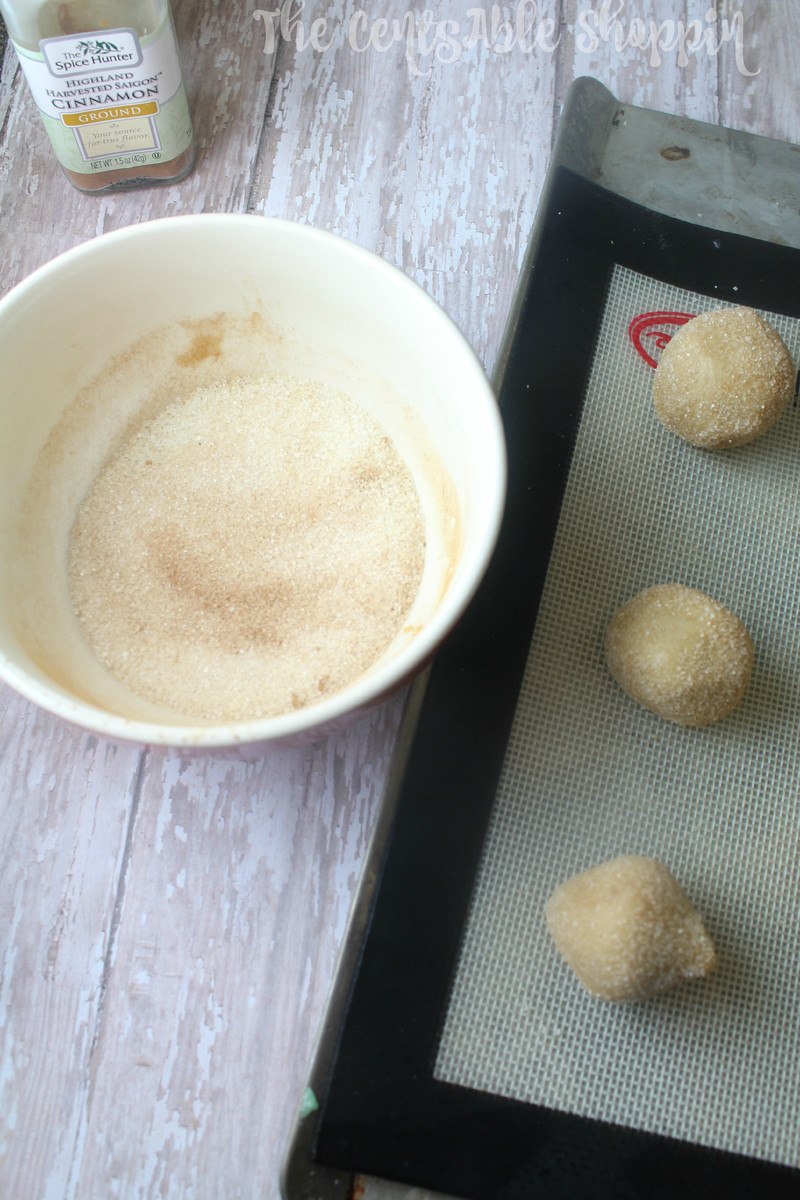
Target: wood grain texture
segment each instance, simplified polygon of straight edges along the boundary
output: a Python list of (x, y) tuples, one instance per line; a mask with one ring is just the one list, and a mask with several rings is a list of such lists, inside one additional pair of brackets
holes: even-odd
[[(763, 133), (797, 145), (800, 141), (800, 106), (796, 87), (790, 81), (800, 79), (800, 6), (792, 0), (743, 0), (739, 5), (724, 4), (730, 28), (741, 28), (743, 36), (730, 38), (720, 59), (720, 122), (725, 125), (755, 133)], [(737, 12), (741, 12), (741, 22), (736, 23)]]
[(573, 79), (587, 74), (599, 79), (623, 102), (715, 123), (718, 117), (717, 92), (717, 55), (710, 53), (701, 36), (711, 27), (706, 15), (714, 6), (693, 0), (654, 7), (620, 2), (588, 5), (563, 0), (562, 9), (568, 16), (559, 54), (559, 99), (562, 103), (566, 89)]
[(3, 687), (0, 731), (0, 794), (2, 833), (0, 844), (0, 924), (3, 928), (0, 989), (0, 1179), (3, 1196), (62, 1194), (73, 1160), (75, 1143), (87, 1096), (87, 1070), (100, 1029), (109, 963), (118, 926), (118, 899), (141, 758), (140, 750), (103, 743), (36, 710)]
[[(304, 1078), (391, 756), (403, 701), (399, 698), (342, 735), (305, 750), (277, 750), (251, 762), (187, 757), (98, 742), (0, 688), (0, 907), (0, 1196), (38, 1199), (277, 1197), (279, 1162)], [(66, 183), (52, 157), (11, 50), (4, 56), (0, 90), (0, 292), (68, 246), (127, 224), (184, 212), (235, 211), (311, 222), (373, 249), (416, 279), (454, 317), (490, 371), (494, 363), (568, 86), (576, 76), (591, 72), (624, 100), (800, 142), (796, 91), (799, 21), (796, 0), (716, 0), (718, 23), (742, 10), (742, 43), (687, 55), (646, 46), (652, 6), (642, 0), (490, 5), (431, 3), (416, 9), (377, 2), (360, 25), (356, 0), (294, 1), (271, 47), (256, 6), (209, 0), (178, 0), (176, 11), (199, 147), (197, 169), (180, 185), (106, 197), (83, 196)], [(427, 8), (461, 44), (426, 54), (422, 14)], [(664, 4), (669, 21), (707, 25), (708, 0)], [(365, 43), (378, 21), (411, 13), (403, 38)], [(326, 20), (325, 50), (306, 40), (315, 19)]]
[[(536, 199), (546, 170), (553, 115), (553, 55), (526, 54), (518, 43), (508, 56), (481, 40), (451, 64), (421, 53), (422, 33), (381, 49), (362, 50), (367, 32), (350, 42), (347, 35), (357, 7), (351, 3), (335, 6), (331, 20), (340, 35), (328, 53), (297, 49), (296, 41), (281, 47), (276, 65), (274, 96), (252, 203), (253, 212), (311, 221), (377, 251), (418, 281), (455, 319), (489, 368), (534, 216)], [(468, 39), (473, 23), (462, 12), (458, 28)], [(442, 20), (449, 8), (441, 4), (431, 9)], [(291, 176), (292, 190), (287, 196), (286, 177)]]
[(397, 702), (363, 723), (355, 736), (333, 740), (302, 752), (280, 750), (255, 763), (179, 760), (164, 754), (149, 754), (141, 787), (115, 957), (79, 1147), (78, 1195), (99, 1196), (110, 1184), (126, 1194), (145, 1197), (270, 1195), (275, 1189), (275, 1148), (285, 1143), (299, 1096), (297, 1086), (307, 1063), (348, 916), (350, 898), (383, 782)]

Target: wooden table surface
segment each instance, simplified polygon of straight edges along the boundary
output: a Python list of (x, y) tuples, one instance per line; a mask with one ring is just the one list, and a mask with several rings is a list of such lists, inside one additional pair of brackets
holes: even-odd
[[(279, 1194), (279, 1166), (307, 1069), (405, 702), (400, 696), (341, 736), (302, 750), (277, 749), (252, 762), (187, 757), (101, 741), (61, 722), (0, 687), (0, 1196), (15, 1200), (164, 1197), (274, 1200)], [(243, 2), (177, 0), (176, 15), (199, 146), (197, 168), (179, 185), (96, 198), (74, 191), (59, 172), (9, 46), (0, 81), (0, 287), (3, 294), (34, 268), (72, 245), (130, 223), (187, 212), (247, 212), (311, 223), (357, 241), (401, 267), (450, 312), (491, 372), (541, 190), (562, 103), (572, 78), (593, 74), (623, 101), (800, 143), (800, 6), (796, 0), (646, 0), (542, 0), (500, 5), (430, 0), (415, 9), (378, 0), (361, 10), (348, 0), (285, 0), (278, 19)], [(676, 40), (693, 19), (696, 48), (682, 56)]]

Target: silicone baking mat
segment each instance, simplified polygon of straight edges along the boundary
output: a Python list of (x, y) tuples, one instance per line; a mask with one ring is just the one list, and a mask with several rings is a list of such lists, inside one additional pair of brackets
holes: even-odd
[[(797, 1197), (797, 1089), (800, 1058), (793, 1004), (799, 979), (796, 885), (800, 764), (798, 662), (794, 633), (800, 534), (800, 417), (795, 403), (760, 441), (713, 455), (690, 446), (661, 427), (649, 402), (654, 362), (675, 321), (715, 306), (744, 303), (766, 312), (798, 356), (800, 250), (656, 214), (559, 165), (551, 175), (500, 358), (499, 393), (510, 454), (508, 504), (495, 556), (474, 601), (414, 693), (313, 1068), (286, 1171), (285, 1192), (293, 1200), (346, 1196), (348, 1170), (476, 1200), (623, 1200)], [(543, 905), (556, 884), (590, 864), (630, 852), (656, 855), (674, 872), (706, 919), (721, 961), (714, 977), (642, 1004), (611, 1006), (590, 999), (563, 965), (544, 930)], [(660, 721), (622, 695), (604, 668), (601, 638), (612, 611), (639, 588), (672, 579), (704, 589), (738, 611), (758, 647), (755, 674), (739, 709), (718, 725), (687, 731)]]
[[(666, 431), (655, 416), (649, 393), (660, 349), (682, 319), (722, 305), (711, 297), (683, 290), (617, 266), (611, 277), (552, 554), (473, 898), (471, 913), (435, 1066), (436, 1078), (471, 1088), (796, 1166), (800, 1165), (798, 981), (800, 977), (800, 807), (796, 755), (800, 710), (800, 653), (797, 618), (800, 583), (800, 416), (794, 407), (759, 441), (726, 453), (705, 453)], [(711, 979), (637, 1005), (612, 1005), (592, 1000), (559, 958), (543, 923), (545, 900), (565, 877), (624, 853), (650, 854), (668, 865), (700, 909), (718, 950), (718, 969)], [(664, 722), (626, 698), (606, 670), (602, 648), (604, 628), (615, 609), (644, 587), (676, 580), (720, 598), (742, 618), (758, 648), (754, 675), (742, 705), (725, 721), (698, 730)], [(800, 356), (800, 321), (768, 312), (796, 361)]]

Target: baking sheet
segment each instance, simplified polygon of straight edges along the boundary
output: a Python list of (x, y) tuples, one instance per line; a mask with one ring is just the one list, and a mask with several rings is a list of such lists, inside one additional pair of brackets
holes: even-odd
[[(714, 1148), (746, 1121), (753, 1090), (745, 1091), (733, 1122), (699, 1070), (683, 1081), (664, 1043), (691, 1069), (682, 1041), (691, 1034), (710, 1062), (726, 1004), (750, 1035), (734, 1085), (776, 1036), (788, 1057), (791, 1033), (780, 1028), (786, 1009), (770, 1002), (779, 982), (786, 1004), (792, 941), (743, 872), (749, 853), (761, 856), (765, 879), (792, 853), (793, 762), (799, 752), (782, 730), (788, 798), (753, 796), (749, 754), (731, 755), (723, 790), (709, 761), (697, 761), (698, 775), (679, 769), (668, 748), (678, 729), (656, 721), (617, 691), (598, 658), (605, 623), (618, 601), (653, 579), (648, 571), (684, 567), (684, 581), (716, 591), (732, 554), (724, 539), (741, 520), (760, 537), (738, 539), (738, 570), (791, 597), (794, 507), (771, 551), (764, 546), (797, 476), (793, 410), (758, 444), (712, 457), (667, 434), (642, 399), (653, 372), (629, 338), (629, 321), (672, 305), (690, 308), (741, 302), (800, 318), (797, 250), (693, 225), (633, 203), (560, 166), (550, 176), (499, 360), (498, 386), (509, 446), (509, 500), (496, 554), (475, 600), (413, 696), (308, 1084), (320, 1108), (297, 1122), (283, 1184), (291, 1200), (339, 1199), (366, 1174), (476, 1200), (591, 1195), (594, 1200), (650, 1200), (664, 1182), (684, 1200), (724, 1194), (738, 1200), (795, 1199), (800, 1175), (766, 1148)], [(697, 1005), (712, 992), (664, 995), (655, 1025), (648, 1004), (628, 1007), (628, 1029), (585, 1028), (598, 1009), (548, 1008), (561, 962), (543, 938), (542, 901), (556, 883), (592, 858), (650, 848), (672, 866), (710, 923), (726, 968), (704, 988), (729, 987), (713, 1020)], [(793, 675), (771, 650), (766, 608), (744, 591), (722, 596), (755, 626), (759, 668), (741, 710), (713, 729), (719, 741), (747, 717), (747, 751), (762, 749), (793, 716)], [(584, 1057), (593, 1033), (607, 1037), (594, 1078), (605, 1105), (584, 1116)], [(530, 696), (527, 661), (541, 639), (552, 692), (543, 704)], [(666, 329), (649, 316), (636, 324), (639, 348), (652, 350)], [(553, 603), (552, 576), (563, 537), (576, 539)], [(711, 838), (730, 857), (710, 875), (704, 856)], [(604, 721), (589, 703), (597, 687), (606, 688)], [(676, 1114), (690, 1089), (699, 1090), (686, 1121)], [(797, 352), (796, 325), (774, 316)], [(543, 724), (535, 761), (525, 757), (537, 738), (530, 716)], [(619, 1048), (638, 1052), (638, 1067), (617, 1061)], [(662, 1133), (665, 1107), (670, 1110), (676, 1137)], [(696, 803), (716, 787), (717, 808)], [(659, 1029), (657, 1062), (646, 1028)], [(735, 906), (727, 885), (742, 875)], [(665, 1106), (659, 1093), (667, 1083), (676, 1090)], [(636, 845), (619, 846), (620, 830), (636, 838)], [(788, 1128), (778, 1138), (779, 1154), (792, 1139)], [(761, 1072), (762, 1088), (782, 1082)], [(775, 487), (776, 467), (790, 490)], [(635, 491), (646, 477), (648, 501)], [(781, 953), (780, 970), (763, 971)], [(771, 1101), (757, 1096), (763, 1118)]]
[[(675, 326), (648, 313), (695, 314), (722, 305), (712, 297), (678, 289), (617, 265), (611, 280), (552, 554), (435, 1068), (438, 1080), (794, 1166), (800, 1165), (800, 1125), (797, 1114), (800, 1038), (796, 996), (800, 966), (800, 891), (797, 886), (800, 791), (796, 760), (800, 707), (797, 613), (800, 590), (800, 416), (793, 406), (761, 440), (735, 450), (709, 454), (665, 431), (650, 402), (654, 357)], [(665, 861), (703, 914), (718, 951), (719, 967), (711, 979), (637, 1005), (605, 1005), (589, 997), (559, 958), (543, 924), (544, 902), (562, 879), (623, 852), (647, 854)], [(611, 680), (601, 651), (605, 625), (616, 608), (643, 587), (672, 580), (694, 586), (722, 600), (741, 617), (756, 643), (756, 669), (743, 702), (730, 718), (701, 730), (675, 727), (636, 705)], [(800, 357), (800, 321), (768, 312), (796, 360)], [(632, 339), (628, 329), (635, 320), (644, 334)]]

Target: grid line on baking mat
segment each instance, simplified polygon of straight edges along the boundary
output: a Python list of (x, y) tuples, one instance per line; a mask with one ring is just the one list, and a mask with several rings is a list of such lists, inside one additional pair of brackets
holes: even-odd
[[(762, 439), (735, 450), (709, 454), (668, 433), (656, 418), (650, 400), (653, 372), (627, 335), (630, 321), (644, 312), (703, 312), (722, 303), (615, 266), (606, 302), (548, 572), (437, 1057), (435, 1078), (519, 1100), (794, 1166), (800, 1165), (798, 982), (800, 978), (800, 889), (798, 885), (800, 666), (796, 615), (800, 582), (800, 414), (792, 407)], [(711, 978), (636, 1005), (606, 1005), (589, 997), (559, 958), (544, 926), (543, 907), (556, 886), (574, 873), (626, 852), (657, 856), (672, 870), (702, 914), (717, 948), (719, 967)], [(700, 730), (675, 727), (636, 705), (621, 692), (605, 668), (601, 642), (608, 619), (625, 600), (646, 586), (671, 580), (698, 587), (729, 605), (747, 625), (756, 646), (755, 673), (740, 707), (726, 720)], [(766, 312), (798, 362), (800, 321)]]

